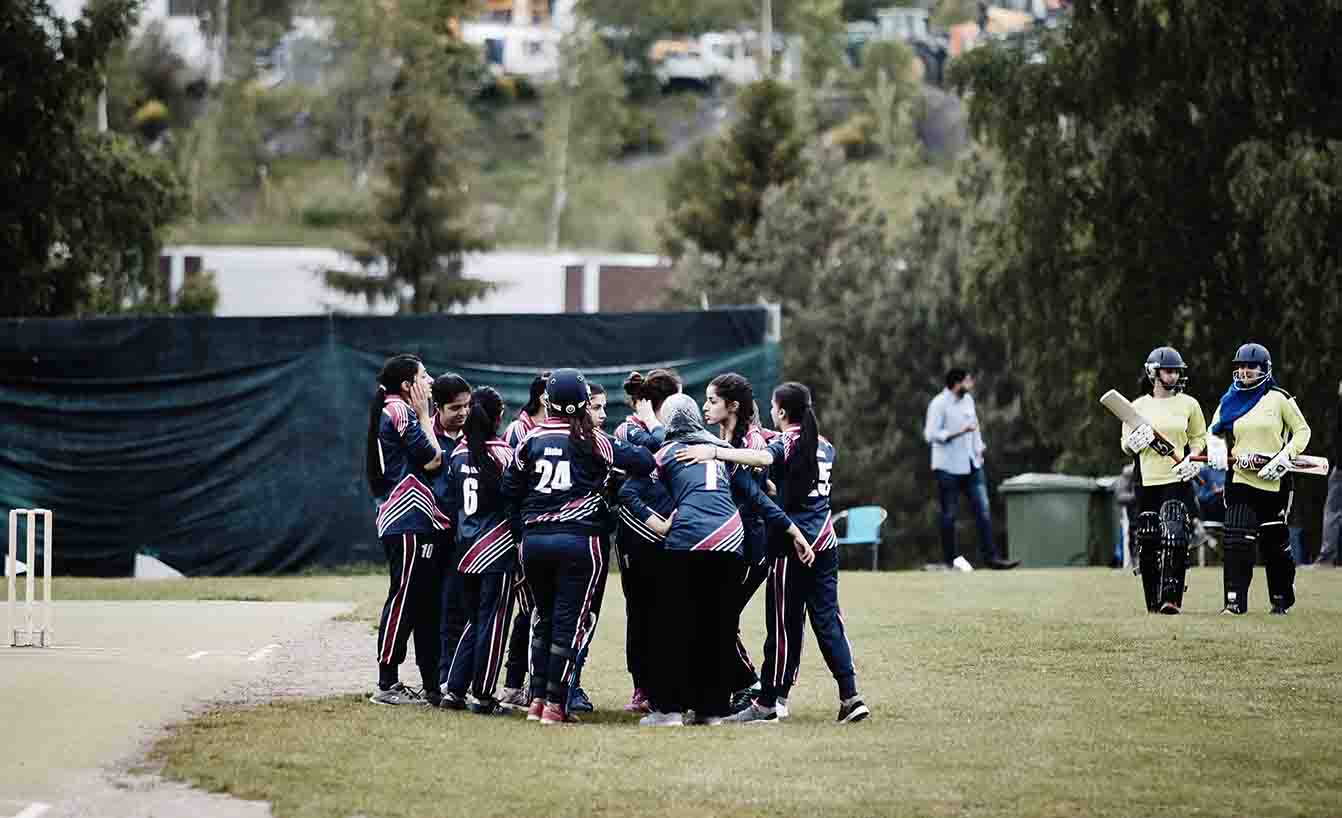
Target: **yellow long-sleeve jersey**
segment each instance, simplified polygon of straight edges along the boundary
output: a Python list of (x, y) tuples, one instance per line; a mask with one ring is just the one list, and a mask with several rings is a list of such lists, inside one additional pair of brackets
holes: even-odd
[[(1207, 426), (1202, 409), (1195, 399), (1185, 394), (1177, 394), (1166, 398), (1156, 398), (1147, 394), (1133, 401), (1133, 407), (1152, 425), (1153, 429), (1172, 444), (1179, 459), (1183, 459), (1186, 446), (1191, 454), (1198, 454), (1206, 449)], [(1179, 479), (1172, 470), (1177, 460), (1157, 453), (1154, 448), (1149, 447), (1141, 453), (1139, 460), (1142, 485), (1148, 487), (1177, 483)], [(1133, 428), (1124, 423), (1120, 440), (1121, 447), (1126, 456), (1134, 453), (1126, 446), (1126, 438)]]
[[(1235, 421), (1231, 429), (1233, 444), (1230, 450), (1230, 461), (1243, 454), (1262, 454), (1273, 456), (1285, 448), (1294, 456), (1303, 453), (1311, 437), (1311, 431), (1294, 398), (1278, 387), (1270, 387), (1254, 407)], [(1234, 482), (1273, 492), (1280, 491), (1280, 481), (1261, 480), (1257, 475), (1257, 469), (1234, 468)], [(1220, 419), (1219, 406), (1212, 419), (1213, 428)]]

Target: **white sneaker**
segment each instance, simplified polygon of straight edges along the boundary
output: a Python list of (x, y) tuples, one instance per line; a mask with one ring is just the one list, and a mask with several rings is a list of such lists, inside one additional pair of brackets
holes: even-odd
[(662, 713), (654, 711), (640, 719), (639, 726), (662, 727), (680, 727), (684, 726), (682, 714), (678, 712), (670, 713)]
[(972, 572), (976, 569), (962, 556), (957, 556), (952, 563), (953, 568), (962, 572)]
[(724, 722), (737, 723), (778, 724), (778, 717), (776, 708), (765, 708), (753, 701), (750, 706), (731, 716), (725, 718)]
[(789, 718), (790, 716), (787, 699), (783, 698), (777, 698), (776, 703), (775, 712), (778, 720), (784, 720)]

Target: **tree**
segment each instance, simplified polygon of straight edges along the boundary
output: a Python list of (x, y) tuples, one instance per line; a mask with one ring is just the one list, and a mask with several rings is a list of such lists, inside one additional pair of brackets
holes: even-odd
[(54, 14), (46, 0), (21, 0), (0, 5), (0, 76), (25, 79), (7, 83), (0, 95), (0, 120), (10, 125), (0, 133), (0, 185), (8, 194), (0, 199), (0, 254), (8, 266), (0, 276), (0, 305), (10, 315), (72, 315), (92, 309), (115, 311), (167, 299), (156, 273), (160, 232), (180, 207), (180, 188), (168, 164), (138, 151), (124, 136), (94, 133), (85, 119), (100, 88), (108, 54), (129, 35), (139, 4), (134, 0), (105, 0), (90, 4), (81, 18), (71, 23)]
[[(858, 170), (832, 158), (821, 158), (800, 177), (767, 194), (758, 227), (742, 252), (715, 275), (718, 286), (738, 303), (760, 297), (780, 303), (783, 311), (783, 375), (811, 385), (823, 428), (841, 452), (834, 501), (841, 505), (877, 503), (891, 510), (906, 540), (935, 544), (937, 503), (924, 468), (929, 451), (921, 433), (928, 401), (940, 390), (942, 373), (954, 365), (972, 366), (982, 374), (977, 396), (980, 417), (988, 431), (994, 472), (1007, 474), (1047, 463), (1052, 455), (1024, 419), (1020, 384), (1008, 367), (1000, 338), (976, 324), (973, 306), (963, 296), (964, 266), (978, 225), (995, 217), (998, 199), (987, 164), (971, 161), (955, 194), (923, 203), (914, 227), (892, 241), (884, 214), (874, 203)], [(906, 564), (934, 554), (905, 552), (898, 557)]]
[(1119, 462), (1115, 423), (1097, 406), (1096, 396), (1109, 387), (1130, 388), (1149, 349), (1174, 343), (1193, 367), (1192, 391), (1209, 409), (1229, 380), (1229, 359), (1237, 345), (1253, 338), (1274, 352), (1277, 373), (1318, 426), (1334, 400), (1336, 328), (1342, 321), (1342, 263), (1335, 238), (1342, 223), (1342, 112), (1335, 103), (1335, 33), (1342, 29), (1342, 8), (1324, 0), (1266, 4), (1112, 3), (1078, 0), (1065, 32), (1044, 42), (1042, 62), (1015, 48), (975, 49), (952, 69), (956, 86), (973, 92), (970, 127), (1000, 153), (1005, 203), (1000, 220), (986, 229), (971, 265), (970, 285), (985, 324), (1003, 333), (1025, 383), (1027, 414), (1065, 447), (1058, 467), (1113, 470)]
[(462, 131), (461, 123), (468, 115), (460, 102), (427, 90), (433, 79), (407, 65), (379, 129), (385, 181), (375, 188), (373, 214), (359, 232), (367, 247), (358, 257), (364, 262), (364, 273), (325, 272), (326, 282), (340, 290), (363, 295), (371, 301), (381, 298), (397, 301), (401, 312), (424, 313), (441, 311), (486, 293), (491, 284), (462, 278), (463, 254), (488, 249), (490, 243), (482, 236), (473, 217), (467, 186), (453, 151)]
[[(710, 265), (731, 261), (754, 233), (766, 191), (798, 177), (804, 171), (803, 139), (796, 124), (794, 92), (780, 82), (765, 79), (745, 87), (738, 96), (738, 117), (725, 135), (694, 150), (679, 161), (668, 187), (668, 216), (661, 229), (667, 252), (677, 259), (693, 254), (707, 255)], [(713, 290), (711, 280), (699, 282), (708, 290)]]
[(586, 26), (565, 36), (561, 44), (561, 65), (559, 79), (544, 89), (546, 141), (555, 173), (554, 201), (547, 245), (554, 251), (560, 244), (563, 213), (567, 197), (568, 174), (571, 165), (590, 165), (605, 162), (618, 156), (623, 146), (627, 91), (624, 84), (621, 67), (598, 37)]

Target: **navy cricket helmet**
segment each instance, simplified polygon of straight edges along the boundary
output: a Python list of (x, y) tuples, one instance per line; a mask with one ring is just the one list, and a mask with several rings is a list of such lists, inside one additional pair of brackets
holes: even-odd
[(576, 369), (562, 368), (553, 371), (546, 385), (545, 397), (549, 413), (565, 416), (573, 416), (585, 409), (590, 395), (589, 388), (584, 375)]
[(1180, 353), (1174, 348), (1170, 346), (1161, 346), (1151, 351), (1146, 360), (1144, 366), (1146, 376), (1154, 384), (1158, 379), (1158, 372), (1162, 369), (1176, 370), (1180, 374), (1173, 388), (1177, 391), (1183, 390), (1187, 383), (1187, 366)]
[[(1270, 354), (1266, 347), (1257, 343), (1250, 342), (1244, 344), (1239, 347), (1232, 362), (1235, 372), (1233, 377), (1235, 385), (1241, 388), (1250, 389), (1254, 388), (1264, 379), (1270, 376), (1272, 372), (1272, 364)], [(1237, 371), (1242, 367), (1252, 367), (1257, 366), (1261, 371), (1261, 375), (1241, 380)]]

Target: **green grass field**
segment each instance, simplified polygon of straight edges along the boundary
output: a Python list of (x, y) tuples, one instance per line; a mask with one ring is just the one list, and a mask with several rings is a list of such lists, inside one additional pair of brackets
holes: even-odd
[[(151, 752), (167, 775), (207, 789), (272, 802), (276, 816), (824, 815), (1113, 816), (1335, 816), (1342, 812), (1342, 791), (1335, 769), (1342, 684), (1342, 572), (1302, 572), (1298, 580), (1300, 603), (1288, 618), (1269, 617), (1260, 568), (1248, 617), (1219, 617), (1220, 570), (1193, 569), (1186, 616), (1157, 618), (1142, 613), (1136, 578), (1102, 569), (1012, 572), (844, 574), (840, 591), (864, 695), (875, 716), (861, 725), (834, 725), (835, 688), (809, 636), (790, 721), (781, 725), (655, 730), (639, 728), (617, 708), (629, 694), (623, 659), (623, 602), (614, 576), (585, 682), (601, 711), (585, 725), (543, 729), (515, 718), (375, 707), (353, 697), (208, 713), (170, 731)], [(157, 583), (85, 580), (62, 582), (63, 598), (345, 599), (359, 602), (355, 617), (373, 617), (386, 584), (381, 576), (198, 580)], [(755, 651), (762, 642), (762, 599), (757, 597), (743, 623)]]

